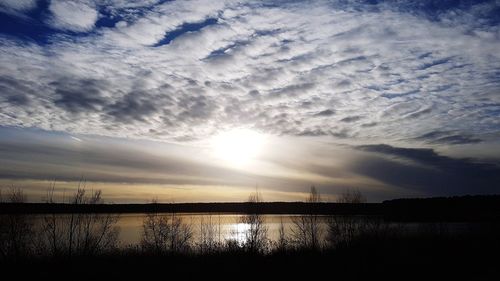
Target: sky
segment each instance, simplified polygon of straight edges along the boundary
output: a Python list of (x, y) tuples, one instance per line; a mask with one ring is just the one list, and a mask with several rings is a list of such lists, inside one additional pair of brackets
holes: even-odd
[(83, 182), (87, 189), (101, 189), (107, 202), (146, 202), (156, 197), (160, 202), (198, 202), (243, 201), (257, 188), (266, 201), (302, 201), (313, 184), (327, 202), (348, 190), (359, 190), (372, 202), (404, 197), (449, 196), (471, 194), (499, 194), (500, 187), (500, 1), (373, 1), (350, 0), (334, 1), (158, 1), (95, 0), (69, 1), (0, 0), (0, 187), (5, 194), (13, 187), (22, 188), (32, 202), (42, 202), (48, 188), (54, 181), (56, 197), (63, 201)]

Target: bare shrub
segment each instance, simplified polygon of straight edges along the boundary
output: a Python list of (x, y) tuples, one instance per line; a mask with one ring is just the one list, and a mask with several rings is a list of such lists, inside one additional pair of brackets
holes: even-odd
[(309, 204), (309, 209), (308, 213), (293, 218), (293, 227), (291, 230), (292, 238), (294, 243), (297, 247), (302, 248), (316, 250), (321, 247), (321, 240), (322, 228), (321, 217), (315, 212), (314, 208), (314, 204), (321, 202), (321, 196), (313, 185), (310, 190), (309, 197), (306, 202)]
[(223, 251), (226, 253), (236, 253), (241, 252), (241, 248), (242, 250), (240, 243), (237, 239), (226, 239), (224, 244)]
[[(117, 248), (119, 229), (116, 225), (119, 219), (119, 215), (115, 214), (109, 214), (87, 213), (82, 213), (72, 213), (68, 215), (61, 215), (53, 213), (44, 216), (38, 248), (40, 252), (53, 256), (66, 255), (70, 256), (77, 255), (94, 255)], [(71, 205), (91, 205), (102, 204), (102, 194), (100, 190), (94, 192), (89, 196), (86, 195), (85, 187), (81, 184), (71, 200)], [(53, 192), (48, 192), (47, 203), (53, 203)]]
[(241, 222), (242, 223), (248, 226), (248, 228), (245, 233), (245, 239), (243, 243), (244, 249), (250, 252), (257, 253), (261, 253), (265, 252), (268, 248), (269, 242), (267, 237), (268, 229), (265, 223), (263, 215), (257, 211), (258, 203), (262, 202), (262, 196), (256, 191), (255, 193), (250, 195), (248, 202), (251, 208), (250, 213), (245, 215), (240, 218)]
[(290, 241), (286, 234), (285, 229), (285, 227), (283, 221), (283, 217), (280, 217), (280, 225), (278, 231), (278, 240), (273, 243), (274, 245), (274, 249), (279, 252), (283, 252), (287, 250), (289, 246)]
[[(33, 225), (28, 215), (15, 213), (17, 214), (0, 215), (0, 255), (4, 258), (17, 258), (30, 254), (32, 243)], [(8, 202), (13, 204), (24, 203), (27, 201), (27, 197), (20, 188), (12, 188), (7, 196)]]
[(27, 199), (27, 197), (24, 193), (22, 189), (18, 188), (12, 188), (9, 195), (8, 196), (8, 201), (11, 203), (26, 203)]
[[(344, 246), (350, 245), (356, 237), (363, 235), (379, 235), (386, 226), (380, 218), (374, 217), (366, 217), (350, 215), (337, 215), (329, 217), (327, 224), (327, 240), (331, 247), (335, 247), (343, 245)], [(341, 194), (337, 200), (337, 203), (348, 204), (359, 204), (366, 203), (366, 199), (359, 190), (346, 190)]]
[(327, 226), (327, 240), (332, 247), (342, 245), (349, 245), (353, 240), (360, 232), (360, 226), (361, 222), (357, 221), (355, 217), (348, 215), (343, 215), (341, 216), (333, 216), (328, 219)]
[(212, 253), (220, 250), (222, 246), (219, 240), (218, 241), (218, 236), (220, 236), (220, 229), (221, 227), (220, 222), (220, 218), (218, 224), (216, 224), (211, 214), (206, 217), (202, 217), (200, 223), (200, 234), (198, 246), (199, 250), (201, 254)]
[(340, 195), (337, 199), (337, 203), (348, 203), (353, 204), (366, 203), (366, 199), (360, 191), (356, 189), (356, 190), (347, 189), (342, 193)]
[[(157, 212), (152, 213), (148, 213), (143, 222), (143, 234), (141, 244), (142, 249), (147, 252), (162, 253), (174, 253), (185, 252), (190, 249), (190, 244), (193, 234), (191, 227), (189, 224), (184, 223), (181, 217), (174, 213), (163, 215)], [(153, 204), (157, 203), (154, 199)]]

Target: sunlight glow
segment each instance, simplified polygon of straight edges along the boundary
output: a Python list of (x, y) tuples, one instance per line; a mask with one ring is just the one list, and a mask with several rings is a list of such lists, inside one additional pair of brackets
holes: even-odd
[(233, 224), (232, 229), (229, 234), (228, 240), (236, 241), (239, 245), (244, 245), (247, 239), (247, 235), (250, 229), (250, 225), (245, 223), (236, 223), (238, 224)]
[(261, 152), (266, 138), (261, 134), (248, 129), (235, 129), (230, 131), (224, 132), (216, 136), (212, 139), (211, 146), (215, 157), (225, 161), (229, 164), (239, 166), (245, 165), (258, 157)]

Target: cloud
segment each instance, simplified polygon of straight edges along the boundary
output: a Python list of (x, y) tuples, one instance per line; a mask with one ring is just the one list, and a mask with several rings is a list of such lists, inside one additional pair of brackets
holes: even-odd
[(0, 77), (0, 92), (2, 92), (3, 99), (7, 103), (19, 106), (28, 106), (30, 102), (30, 93), (33, 94), (32, 90), (29, 86), (25, 85), (26, 83), (22, 81), (19, 81), (11, 77), (6, 76), (4, 77)]
[(101, 80), (88, 79), (78, 80), (73, 80), (73, 78), (69, 78), (65, 79), (61, 79), (50, 84), (54, 89), (56, 96), (58, 96), (54, 101), (55, 105), (71, 113), (75, 113), (97, 111), (103, 106), (105, 105), (106, 101), (103, 94), (109, 84), (105, 81)]
[(37, 6), (37, 1), (35, 0), (3, 0), (0, 4), (0, 12), (17, 16), (24, 16), (23, 14), (33, 9)]
[(86, 32), (93, 29), (98, 18), (98, 13), (91, 1), (72, 1), (51, 0), (49, 7), (49, 11), (51, 12), (51, 16), (48, 20), (51, 26), (58, 29), (79, 32)]
[(416, 138), (416, 140), (422, 140), (428, 143), (435, 144), (452, 144), (450, 145), (459, 144), (469, 144), (478, 143), (482, 142), (482, 140), (473, 136), (456, 134), (456, 132), (444, 131), (434, 131), (423, 135)]
[(324, 110), (314, 114), (314, 116), (320, 117), (324, 116), (329, 117), (327, 116), (331, 116), (335, 114), (335, 111), (334, 111), (330, 109), (325, 109), (327, 110)]
[[(60, 182), (78, 182), (83, 176), (93, 188), (103, 183), (135, 188), (138, 197), (151, 191), (147, 185), (169, 185), (185, 191), (192, 185), (196, 185), (204, 192), (210, 193), (215, 186), (252, 190), (256, 184), (263, 189), (290, 194), (307, 191), (307, 186), (316, 185), (326, 196), (332, 196), (350, 188), (358, 188), (373, 201), (405, 196), (444, 196), (462, 194), (496, 193), (499, 189), (497, 183), (500, 178), (500, 157), (487, 163), (479, 159), (444, 156), (431, 149), (396, 147), (382, 144), (345, 147), (336, 146), (324, 141), (328, 138), (318, 136), (318, 132), (311, 132), (307, 141), (302, 138), (278, 137), (269, 137), (262, 157), (255, 166), (238, 169), (215, 158), (206, 147), (137, 140), (81, 135), (11, 128), (0, 128), (0, 174), (1, 182), (21, 180), (44, 181), (56, 179)], [(38, 189), (45, 188), (42, 183)]]
[(362, 175), (371, 177), (388, 184), (405, 188), (409, 190), (416, 190), (427, 196), (458, 194), (491, 194), (499, 192), (497, 183), (500, 179), (500, 162), (492, 163), (485, 163), (475, 159), (459, 159), (440, 155), (432, 149), (394, 147), (389, 145), (379, 144), (381, 145), (366, 145), (355, 147), (359, 150), (370, 152), (384, 157), (366, 157), (353, 164), (350, 169)]
[[(47, 34), (47, 42), (29, 41), (15, 34), (0, 34), (0, 89), (0, 124), (96, 135), (145, 138), (171, 141), (203, 139), (222, 129), (243, 126), (276, 135), (327, 136), (340, 142), (378, 143), (437, 146), (484, 142), (499, 129), (498, 113), (500, 109), (498, 69), (500, 65), (499, 47), (498, 4), (494, 2), (436, 5), (434, 1), (379, 2), (372, 4), (362, 1), (316, 1), (268, 5), (259, 1), (151, 1), (140, 3), (123, 1), (73, 2), (53, 2), (40, 15), (50, 14), (49, 24), (60, 30)], [(441, 136), (432, 136), (437, 131), (451, 132)]]
[(358, 121), (364, 118), (361, 116), (349, 116), (347, 117), (346, 117), (340, 120), (342, 122), (350, 123)]
[(132, 93), (134, 92), (128, 94), (121, 100), (109, 106), (108, 114), (114, 117), (116, 121), (129, 124), (135, 121), (143, 122), (147, 122), (148, 117), (157, 112), (158, 112), (158, 103), (150, 99), (144, 98), (145, 94), (141, 93)]
[(224, 6), (224, 1), (196, 1), (175, 1), (162, 3), (154, 6), (145, 12), (141, 17), (133, 18), (132, 21), (122, 21), (116, 24), (116, 29), (106, 31), (106, 37), (119, 44), (130, 47), (135, 47), (142, 45), (155, 45), (160, 46), (165, 44), (187, 32), (201, 28), (212, 23), (216, 14)]
[[(288, 192), (302, 191), (304, 187), (309, 185), (311, 180), (306, 177), (299, 178), (288, 173), (278, 172), (267, 169), (236, 169), (222, 164), (220, 159), (216, 159), (202, 147), (197, 147), (147, 141), (129, 141), (113, 138), (105, 138), (93, 136), (76, 136), (60, 133), (31, 130), (22, 130), (14, 128), (0, 128), (0, 178), (14, 180), (38, 180), (42, 181), (56, 179), (60, 181), (77, 182), (83, 177), (87, 181), (93, 184), (100, 183), (118, 183), (131, 186), (136, 186), (152, 184), (163, 185), (176, 185), (180, 188), (190, 185), (206, 186), (208, 188), (215, 186), (249, 187), (254, 188), (256, 183), (267, 188)], [(282, 149), (289, 149), (286, 142), (281, 144)], [(296, 154), (301, 150), (295, 149)], [(309, 177), (314, 174), (310, 172)]]

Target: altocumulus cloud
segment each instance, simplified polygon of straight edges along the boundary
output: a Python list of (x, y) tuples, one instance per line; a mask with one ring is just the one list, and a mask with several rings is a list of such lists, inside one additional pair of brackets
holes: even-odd
[[(84, 173), (90, 180), (106, 182), (243, 185), (256, 179), (268, 185), (295, 191), (319, 180), (323, 187), (337, 188), (353, 185), (400, 188), (417, 194), (490, 193), (497, 190), (499, 168), (498, 153), (489, 159), (453, 158), (446, 151), (474, 148), (483, 156), (497, 144), (500, 137), (500, 5), (498, 1), (255, 1), (158, 1), (91, 0), (73, 1), (9, 1), (0, 1), (0, 129), (7, 135), (9, 127), (36, 128), (79, 136), (90, 135), (181, 142), (204, 139), (222, 130), (243, 126), (274, 135), (326, 140), (330, 144), (345, 144), (345, 152), (320, 150), (321, 163), (292, 164), (307, 157), (275, 159), (279, 166), (299, 165), (288, 169), (306, 171), (315, 176), (301, 180), (229, 170), (199, 161), (180, 160), (174, 157), (141, 157), (142, 149), (123, 157), (129, 147), (108, 149), (108, 143), (97, 145), (79, 141), (52, 146), (33, 142), (19, 143), (3, 140), (0, 152), (6, 168), (0, 169), (0, 177), (42, 179), (56, 170), (38, 168), (36, 164), (46, 162), (58, 168), (64, 180), (75, 181)], [(130, 175), (123, 175), (120, 170), (135, 171)], [(92, 168), (96, 166), (103, 168), (97, 173)], [(34, 156), (27, 160), (25, 152)]]
[(65, 30), (80, 32), (88, 31), (92, 30), (98, 17), (98, 13), (95, 9), (93, 3), (89, 1), (65, 1), (53, 0), (50, 4), (49, 9), (52, 15), (48, 20), (48, 23), (55, 28)]
[(500, 123), (500, 56), (499, 1), (460, 2), (424, 1), (383, 2), (363, 1), (318, 1), (269, 3), (265, 1), (147, 1), (139, 3), (123, 1), (51, 1), (44, 5), (31, 1), (3, 1), (0, 9), (4, 21), (21, 26), (28, 21), (47, 25), (35, 38), (21, 28), (6, 30), (0, 34), (0, 125), (32, 127), (78, 133), (171, 140), (204, 138), (222, 127), (228, 128), (241, 124), (274, 134), (303, 135), (325, 135), (341, 139), (347, 138), (372, 143), (404, 141), (409, 144), (453, 144), (476, 143), (498, 134)]

